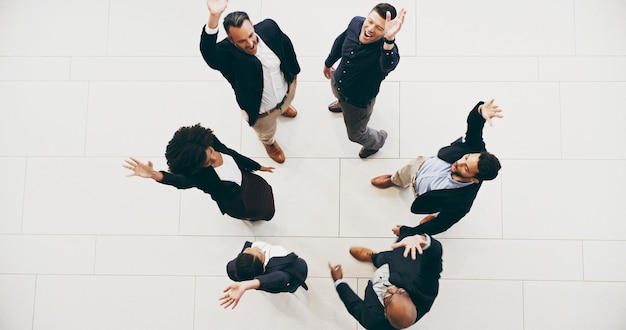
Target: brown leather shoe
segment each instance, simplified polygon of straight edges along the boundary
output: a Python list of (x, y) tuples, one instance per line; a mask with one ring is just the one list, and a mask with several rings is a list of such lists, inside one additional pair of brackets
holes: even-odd
[(377, 253), (372, 250), (368, 248), (364, 247), (351, 247), (349, 251), (352, 256), (356, 259), (360, 261), (367, 262), (372, 262), (372, 254)]
[(283, 113), (282, 111), (282, 116), (290, 118), (292, 118), (296, 117), (297, 113), (297, 111), (293, 106), (289, 106)]
[(391, 187), (393, 184), (391, 180), (391, 175), (387, 174), (383, 175), (381, 175), (371, 179), (371, 184), (379, 188), (384, 189)]
[(281, 148), (276, 141), (271, 145), (268, 145), (264, 144), (266, 151), (270, 158), (277, 162), (278, 163), (283, 163), (285, 160), (285, 156)]
[(341, 105), (340, 105), (338, 101), (335, 101), (328, 105), (328, 110), (334, 113), (341, 113), (342, 111)]

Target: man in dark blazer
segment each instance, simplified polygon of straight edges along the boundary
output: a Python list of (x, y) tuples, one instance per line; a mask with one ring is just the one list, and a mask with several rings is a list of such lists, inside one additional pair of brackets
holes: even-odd
[(230, 279), (236, 282), (224, 289), (225, 295), (220, 298), (221, 305), (225, 308), (232, 306), (234, 310), (244, 292), (250, 289), (255, 289), (272, 293), (289, 292), (293, 294), (301, 285), (305, 290), (309, 290), (305, 282), (308, 272), (308, 268), (306, 262), (293, 252), (289, 252), (281, 246), (259, 241), (253, 242), (246, 241), (241, 251), (236, 258), (227, 263), (227, 273)]
[[(343, 280), (341, 265), (329, 265), (336, 289), (342, 301), (351, 315), (366, 329), (384, 330), (389, 329), (402, 329), (410, 326), (422, 318), (430, 309), (438, 293), (440, 274), (442, 270), (442, 248), (440, 243), (427, 235), (417, 235), (409, 236), (401, 234), (396, 243), (392, 245), (393, 250), (377, 253), (368, 248), (360, 247), (353, 247), (349, 250), (352, 256), (361, 261), (373, 263), (377, 268), (367, 286), (365, 290), (364, 301)], [(409, 258), (409, 252), (413, 255)]]
[(502, 117), (501, 111), (492, 99), (489, 103), (480, 102), (471, 110), (467, 118), (467, 128), (465, 139), (459, 138), (450, 145), (440, 149), (437, 155), (426, 158), (420, 156), (410, 162), (392, 175), (388, 174), (375, 177), (370, 182), (375, 186), (381, 188), (387, 188), (394, 185), (405, 188), (411, 186), (415, 197), (411, 207), (411, 213), (430, 214), (422, 219), (419, 225), (411, 228), (405, 227), (409, 234), (426, 234), (433, 235), (445, 231), (462, 218), (469, 212), (483, 181), (495, 179), (501, 167), (499, 160), (492, 154), (487, 152), (483, 138), (483, 128), (486, 121), (491, 125), (491, 119), (495, 117)]
[(291, 104), (294, 97), (297, 83), (297, 75), (300, 71), (294, 48), (289, 38), (272, 19), (267, 19), (253, 26), (247, 14), (240, 11), (230, 13), (224, 17), (223, 25), (228, 37), (217, 43), (218, 22), (227, 5), (228, 0), (207, 0), (209, 15), (208, 23), (202, 29), (200, 48), (203, 58), (210, 67), (221, 72), (231, 85), (244, 118), (255, 131), (260, 141), (264, 144), (267, 154), (279, 164), (285, 161), (284, 153), (274, 138), (277, 126), (278, 116), (293, 118), (297, 115), (297, 111)]

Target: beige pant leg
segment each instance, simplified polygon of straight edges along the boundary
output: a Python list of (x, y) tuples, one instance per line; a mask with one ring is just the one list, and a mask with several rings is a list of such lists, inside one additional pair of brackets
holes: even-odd
[[(281, 114), (288, 108), (295, 97), (295, 91), (297, 84), (295, 79), (289, 86), (288, 90), (283, 103), (280, 108), (280, 111), (273, 111), (266, 116), (258, 119), (252, 127), (256, 133), (261, 143), (266, 145), (270, 145), (274, 143), (274, 138), (277, 128), (277, 121)], [(249, 119), (246, 112), (242, 110), (242, 115), (247, 122)]]
[(407, 164), (398, 170), (392, 175), (391, 180), (394, 185), (400, 186), (404, 188), (408, 187), (412, 185), (415, 179), (417, 173), (425, 161), (425, 157), (419, 156), (417, 158), (411, 161)]

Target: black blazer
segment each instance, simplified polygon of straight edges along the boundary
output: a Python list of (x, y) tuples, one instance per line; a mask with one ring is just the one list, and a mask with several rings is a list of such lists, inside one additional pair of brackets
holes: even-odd
[[(204, 61), (212, 68), (221, 72), (231, 85), (234, 91), (238, 105), (248, 114), (250, 127), (255, 124), (259, 114), (263, 85), (262, 65), (256, 56), (248, 54), (238, 48), (226, 38), (217, 43), (217, 33), (212, 35), (207, 34), (203, 26), (201, 37), (200, 48)], [(292, 82), (294, 78), (301, 70), (291, 41), (287, 35), (283, 33), (274, 20), (266, 19), (254, 26), (255, 32), (263, 41), (277, 56), (281, 62), (280, 67), (288, 84)]]
[[(436, 219), (414, 227), (401, 227), (401, 233), (406, 232), (407, 235), (421, 234), (427, 234), (432, 235), (444, 232), (466, 215), (470, 210), (474, 200), (483, 182), (481, 182), (460, 188), (436, 190), (430, 191), (417, 197), (411, 205), (411, 212), (417, 214), (435, 213), (440, 212)], [(440, 149), (437, 156), (442, 160), (448, 163), (452, 164), (466, 154), (486, 151), (485, 145), (482, 134), (483, 128), (486, 120), (478, 112), (478, 107), (484, 103), (481, 101), (471, 110), (467, 118), (467, 129), (464, 142), (462, 138), (457, 139), (449, 145)]]
[[(241, 187), (235, 183), (230, 181), (221, 181), (215, 171), (213, 167), (206, 167), (192, 175), (174, 174), (164, 171), (160, 171), (163, 175), (163, 179), (160, 183), (173, 186), (179, 189), (186, 189), (194, 187), (199, 189), (210, 195), (213, 200), (215, 200), (222, 214), (226, 213), (232, 201), (241, 191)], [(240, 170), (243, 172), (252, 172), (260, 169), (260, 164), (227, 147), (216, 138), (213, 147), (217, 151), (232, 156)]]
[[(442, 270), (442, 247), (440, 242), (431, 237), (431, 245), (422, 255), (418, 254), (416, 260), (412, 260), (410, 256), (406, 259), (403, 255), (404, 247), (397, 248), (392, 251), (382, 252), (388, 260), (390, 275), (389, 282), (406, 290), (417, 309), (417, 320), (421, 319), (431, 308), (438, 293), (440, 274)], [(394, 329), (384, 315), (384, 308), (373, 289), (373, 285), (370, 280), (365, 290), (364, 300), (360, 299), (356, 293), (345, 283), (341, 283), (336, 287), (340, 297), (351, 315), (366, 329)], [(407, 236), (400, 235), (398, 241)]]
[[(261, 275), (254, 277), (262, 283), (258, 289), (264, 291), (272, 293), (289, 292), (295, 292), (300, 285), (307, 291), (308, 287), (305, 282), (308, 271), (307, 263), (301, 258), (292, 252), (283, 257), (274, 257), (269, 260), (265, 268), (265, 272)], [(235, 258), (227, 263), (227, 273), (230, 279), (234, 281), (238, 281), (235, 275)], [(252, 246), (252, 242), (246, 241), (241, 251), (242, 252), (247, 248)]]

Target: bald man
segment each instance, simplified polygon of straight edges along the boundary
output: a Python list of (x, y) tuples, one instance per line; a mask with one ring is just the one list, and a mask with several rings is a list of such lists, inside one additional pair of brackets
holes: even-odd
[(342, 301), (351, 315), (366, 329), (405, 329), (420, 320), (430, 309), (438, 292), (440, 274), (442, 270), (442, 248), (440, 242), (426, 235), (405, 236), (397, 230), (393, 231), (400, 235), (397, 242), (391, 246), (393, 250), (378, 253), (364, 247), (351, 247), (350, 252), (353, 257), (360, 261), (372, 263), (377, 268), (365, 289), (365, 299), (361, 299), (344, 281), (341, 265), (329, 265), (336, 289)]

